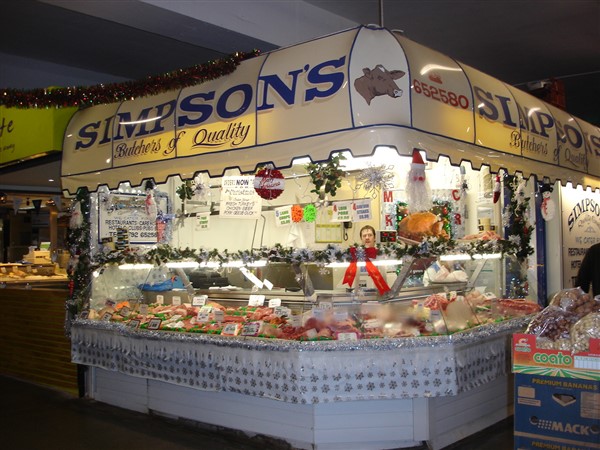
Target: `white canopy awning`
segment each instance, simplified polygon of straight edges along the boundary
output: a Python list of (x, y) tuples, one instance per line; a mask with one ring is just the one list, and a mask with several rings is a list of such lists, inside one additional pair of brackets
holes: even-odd
[(410, 155), (414, 147), (425, 150), (429, 161), (446, 154), (455, 165), (468, 160), (476, 168), (487, 164), (493, 173), (501, 169), (600, 189), (600, 129), (523, 92), (383, 28), (358, 27), (312, 41), (275, 51), (243, 62), (234, 73), (196, 86), (120, 103), (92, 107), (78, 112), (68, 126), (63, 147), (62, 178), (63, 189), (73, 194), (81, 186), (93, 191), (103, 184), (115, 189), (120, 182), (129, 181), (134, 187), (149, 178), (161, 183), (173, 174), (189, 179), (200, 171), (218, 177), (228, 168), (238, 167), (242, 172), (251, 172), (270, 161), (277, 167), (288, 167), (295, 157), (308, 156), (314, 161), (326, 160), (334, 152), (349, 150), (356, 156), (370, 155), (378, 145), (395, 147), (400, 154)]

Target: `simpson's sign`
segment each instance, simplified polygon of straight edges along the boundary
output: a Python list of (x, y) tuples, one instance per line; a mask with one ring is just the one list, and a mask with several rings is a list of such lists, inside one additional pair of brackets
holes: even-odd
[[(191, 170), (206, 170), (204, 156), (211, 156), (212, 165), (231, 166), (231, 152), (246, 149), (240, 160), (256, 165), (273, 160), (266, 150), (273, 149), (276, 157), (290, 162), (299, 147), (276, 145), (307, 139), (305, 155), (320, 149), (320, 156), (342, 149), (350, 149), (356, 154), (372, 152), (372, 148), (358, 148), (356, 133), (373, 127), (417, 130), (600, 177), (600, 129), (570, 116), (521, 91), (388, 30), (359, 27), (243, 61), (233, 74), (195, 86), (117, 104), (97, 106), (78, 112), (67, 129), (64, 145), (63, 173), (67, 190), (72, 182), (90, 181), (86, 174), (149, 163), (171, 161), (169, 175)], [(110, 184), (125, 180), (122, 170), (114, 177), (100, 177)], [(195, 158), (184, 163), (172, 163), (180, 158)], [(400, 148), (404, 147), (402, 142), (388, 142)], [(153, 165), (152, 170), (167, 174)]]

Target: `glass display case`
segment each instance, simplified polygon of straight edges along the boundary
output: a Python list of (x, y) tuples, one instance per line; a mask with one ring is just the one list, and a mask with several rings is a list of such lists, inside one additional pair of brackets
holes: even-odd
[(391, 289), (381, 294), (368, 281), (369, 274), (359, 266), (353, 283), (346, 279), (348, 265), (333, 265), (272, 263), (257, 267), (210, 267), (184, 262), (162, 264), (108, 265), (94, 272), (89, 294), (89, 305), (82, 318), (125, 323), (135, 328), (211, 334), (242, 335), (299, 340), (359, 339), (445, 335), (535, 312), (539, 309), (538, 305), (522, 299), (506, 299), (501, 296), (503, 261), (499, 259), (448, 261), (442, 259), (405, 257), (402, 261), (379, 264), (377, 269)]

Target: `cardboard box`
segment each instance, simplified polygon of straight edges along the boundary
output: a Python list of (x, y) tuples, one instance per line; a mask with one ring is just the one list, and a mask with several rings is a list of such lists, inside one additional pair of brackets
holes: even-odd
[(579, 378), (600, 381), (600, 339), (590, 339), (590, 351), (573, 354), (570, 350), (551, 350), (538, 348), (536, 344), (536, 336), (528, 334), (514, 334), (512, 356), (514, 373), (521, 373), (570, 378)]
[(600, 339), (590, 339), (590, 352), (572, 354), (569, 350), (551, 350), (538, 348), (536, 344), (536, 336), (527, 334), (514, 334), (513, 339), (513, 371), (515, 375), (515, 399), (514, 428), (515, 450), (553, 449), (558, 450), (579, 450), (600, 449)]
[(515, 449), (529, 450), (546, 449), (569, 450), (579, 450), (600, 449), (600, 381), (516, 373), (515, 378), (515, 406), (514, 425)]

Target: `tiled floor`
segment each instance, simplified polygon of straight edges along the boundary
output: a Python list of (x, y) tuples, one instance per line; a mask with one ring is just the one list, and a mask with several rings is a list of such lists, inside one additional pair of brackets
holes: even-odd
[[(32, 384), (0, 375), (0, 396), (2, 409), (0, 447), (7, 450), (31, 450), (35, 449), (56, 450), (202, 450), (293, 450), (285, 443), (258, 436), (250, 437), (237, 432), (200, 426), (186, 422), (133, 412)], [(474, 450), (513, 450), (512, 420), (505, 420), (462, 442), (452, 445), (446, 449)], [(428, 446), (424, 445), (411, 450), (426, 450)]]

